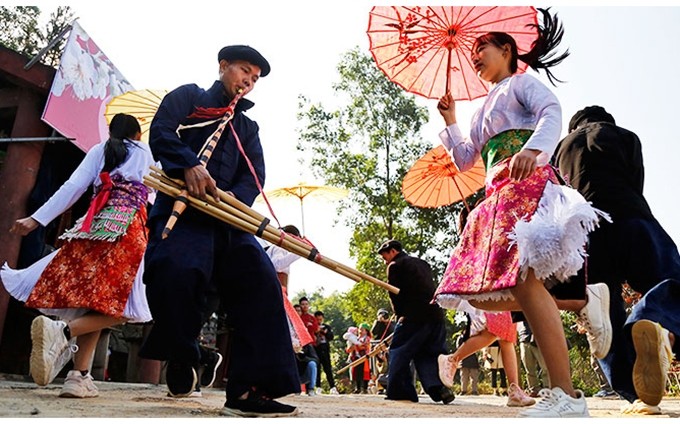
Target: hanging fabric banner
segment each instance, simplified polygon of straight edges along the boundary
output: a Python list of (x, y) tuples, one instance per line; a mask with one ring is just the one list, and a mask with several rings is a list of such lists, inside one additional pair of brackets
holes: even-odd
[(73, 26), (60, 61), (42, 117), (44, 121), (64, 136), (73, 139), (73, 143), (86, 152), (94, 145), (108, 138), (108, 127), (104, 114), (107, 104), (111, 98), (133, 89), (133, 87), (76, 21)]

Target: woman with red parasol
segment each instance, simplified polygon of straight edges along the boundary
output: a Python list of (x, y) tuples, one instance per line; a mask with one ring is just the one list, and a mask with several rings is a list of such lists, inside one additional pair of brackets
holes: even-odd
[(485, 200), (473, 210), (435, 295), (436, 302), (447, 308), (457, 308), (461, 298), (483, 310), (502, 310), (521, 309), (532, 327), (538, 344), (546, 360), (552, 387), (542, 392), (542, 399), (533, 407), (523, 410), (519, 415), (533, 417), (580, 417), (589, 416), (584, 394), (572, 387), (567, 348), (559, 312), (546, 287), (546, 282), (564, 281), (583, 266), (587, 236), (597, 224), (601, 213), (593, 208), (574, 190), (559, 183), (558, 176), (548, 162), (560, 138), (561, 124), (561, 107), (555, 95), (534, 77), (517, 72), (519, 59), (536, 70), (543, 68), (552, 84), (556, 80), (549, 69), (568, 57), (568, 51), (556, 56), (555, 49), (564, 33), (561, 24), (546, 10), (541, 10), (544, 23), (539, 29), (539, 35), (528, 53), (519, 56), (514, 38), (503, 32), (490, 32), (477, 38), (472, 47), (471, 59), (478, 76), (492, 87), (481, 109), (473, 116), (470, 139), (465, 139), (457, 126), (455, 104), (449, 92), (437, 104), (447, 126), (440, 136), (458, 169), (465, 172), (482, 156), (487, 171)]

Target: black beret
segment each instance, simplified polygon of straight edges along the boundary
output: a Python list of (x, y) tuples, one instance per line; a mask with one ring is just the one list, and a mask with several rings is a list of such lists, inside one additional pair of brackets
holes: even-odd
[(267, 60), (256, 50), (250, 46), (242, 45), (230, 45), (222, 48), (218, 54), (218, 61), (224, 60), (228, 61), (239, 60), (243, 60), (257, 66), (261, 69), (261, 77), (267, 76), (270, 72), (271, 68)]
[(379, 254), (380, 254), (393, 248), (394, 249), (400, 252), (402, 251), (402, 246), (400, 242), (396, 240), (388, 240), (383, 243), (379, 248), (377, 252)]
[(615, 118), (610, 114), (601, 106), (593, 105), (595, 106), (589, 106), (575, 113), (570, 120), (568, 130), (570, 132), (574, 131), (578, 126), (584, 123), (601, 122), (607, 122), (615, 125)]

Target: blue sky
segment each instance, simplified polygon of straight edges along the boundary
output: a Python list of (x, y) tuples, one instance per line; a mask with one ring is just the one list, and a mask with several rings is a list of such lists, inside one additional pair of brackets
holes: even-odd
[[(104, 6), (99, 2), (36, 2), (44, 12), (49, 12), (58, 4), (71, 4), (82, 26), (136, 88), (169, 89), (188, 82), (207, 87), (217, 78), (217, 51), (227, 44), (249, 44), (261, 51), (272, 64), (272, 75), (262, 79), (249, 98), (258, 104), (248, 114), (260, 124), (268, 171), (266, 190), (313, 180), (297, 163), (296, 140), (297, 95), (302, 94), (331, 108), (336, 100), (330, 86), (338, 80), (335, 68), (341, 54), (357, 45), (368, 54), (367, 22), (371, 5), (389, 3), (360, 1), (336, 2), (305, 1), (269, 2), (259, 1), (210, 3), (196, 2), (189, 8), (173, 3), (133, 2), (125, 0)], [(654, 7), (608, 2), (576, 2), (553, 3), (566, 28), (562, 46), (571, 50), (571, 56), (555, 70), (556, 76), (566, 82), (553, 89), (563, 107), (563, 136), (572, 113), (588, 105), (601, 104), (614, 116), (618, 124), (637, 133), (642, 141), (646, 170), (645, 194), (656, 217), (676, 242), (680, 243), (680, 222), (677, 218), (678, 196), (676, 169), (680, 168), (680, 134), (674, 126), (680, 119), (676, 110), (680, 92), (678, 85), (680, 34), (676, 26), (680, 19), (680, 7)], [(310, 199), (305, 205), (305, 222), (308, 235), (324, 255), (353, 266), (347, 255), (348, 232), (341, 225), (333, 226), (334, 208), (327, 203)], [(290, 293), (324, 287), (329, 292), (348, 289), (353, 282), (302, 258), (292, 266)], [(418, 99), (419, 103), (430, 109), (430, 121), (421, 136), (435, 145), (442, 123), (434, 100)], [(275, 212), (283, 224), (300, 222), (299, 202), (271, 200)], [(461, 126), (466, 130), (469, 117), (480, 104), (476, 101), (458, 103)], [(257, 209), (266, 213), (266, 207), (258, 204)], [(545, 8), (551, 4), (533, 4)], [(410, 1), (396, 4), (415, 4)]]

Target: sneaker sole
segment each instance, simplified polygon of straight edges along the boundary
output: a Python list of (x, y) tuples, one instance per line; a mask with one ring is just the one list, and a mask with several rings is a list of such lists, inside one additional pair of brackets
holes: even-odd
[(46, 363), (44, 359), (45, 353), (45, 323), (48, 318), (40, 316), (33, 320), (31, 327), (31, 332), (32, 348), (30, 356), (30, 361), (29, 372), (35, 383), (41, 386), (45, 386), (51, 383), (50, 376), (52, 372), (52, 364)]
[[(604, 337), (606, 341), (606, 349), (602, 352), (592, 352), (594, 356), (598, 359), (602, 359), (607, 356), (611, 348), (612, 336), (612, 328), (610, 319), (604, 319)], [(607, 318), (609, 317), (610, 305), (610, 294), (608, 286), (604, 285), (604, 295), (602, 296), (604, 309), (603, 316)]]
[(532, 398), (533, 402), (522, 403), (521, 401), (511, 401), (513, 402), (508, 401), (506, 404), (507, 407), (525, 407), (534, 405), (537, 402), (533, 399)]
[[(438, 373), (440, 380), (445, 387), (449, 388), (453, 388), (453, 381), (447, 381), (447, 376), (445, 371), (447, 366), (449, 366), (449, 362), (447, 355), (440, 354), (438, 357)], [(441, 365), (444, 364), (444, 366)]]
[[(197, 375), (195, 370), (192, 368), (193, 378), (190, 390), (188, 392), (184, 393), (173, 393), (168, 385), (168, 395), (175, 398), (180, 398), (189, 397), (194, 393), (196, 385), (198, 381)], [(167, 376), (166, 379), (167, 381)]]
[(85, 394), (83, 395), (75, 393), (69, 392), (61, 392), (58, 397), (65, 398), (81, 398), (79, 399), (86, 398), (92, 398), (97, 397), (100, 395), (98, 393), (90, 394)]
[(217, 371), (223, 360), (223, 359), (222, 355), (218, 353), (218, 359), (214, 367), (214, 370), (212, 374), (212, 377), (208, 384), (201, 384), (201, 387), (208, 388), (212, 387), (212, 385), (213, 385), (217, 375)]
[(632, 326), (632, 336), (636, 357), (633, 369), (633, 381), (636, 392), (641, 401), (649, 405), (654, 406), (658, 405), (662, 400), (665, 390), (665, 380), (666, 376), (661, 367), (661, 360), (659, 351), (661, 342), (658, 332), (656, 323), (646, 320), (640, 320)]
[(263, 413), (243, 411), (236, 409), (225, 407), (220, 411), (220, 415), (225, 416), (241, 417), (254, 418), (259, 417), (263, 418), (286, 417), (295, 416), (299, 414), (299, 409), (295, 408), (292, 412), (288, 413), (279, 412), (273, 413)]

